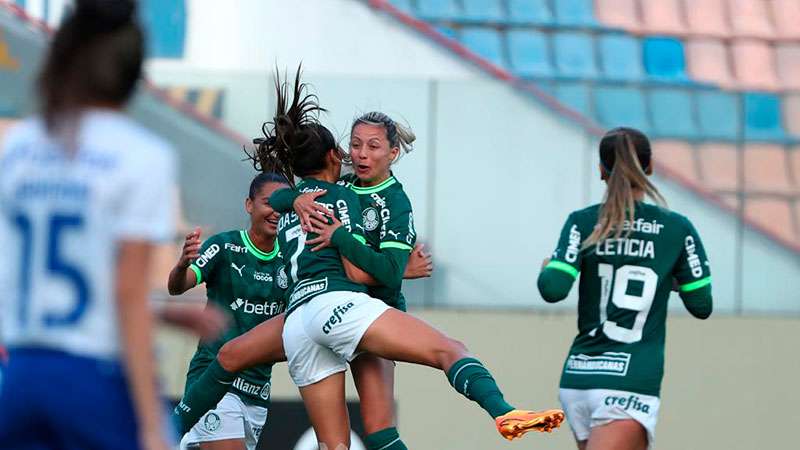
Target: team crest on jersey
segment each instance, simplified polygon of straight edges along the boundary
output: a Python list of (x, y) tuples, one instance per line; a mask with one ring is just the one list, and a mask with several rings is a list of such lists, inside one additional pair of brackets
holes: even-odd
[(277, 284), (279, 288), (283, 289), (287, 289), (288, 287), (288, 277), (285, 271), (285, 266), (281, 266), (278, 271), (277, 274)]
[(221, 425), (221, 420), (219, 416), (214, 412), (210, 412), (204, 417), (203, 424), (206, 430), (213, 433), (220, 429)]
[(271, 392), (271, 383), (267, 382), (263, 387), (260, 392), (259, 397), (264, 400), (269, 400)]
[(363, 219), (363, 223), (365, 231), (373, 231), (377, 229), (379, 224), (379, 215), (377, 209), (370, 207), (366, 209), (362, 212)]

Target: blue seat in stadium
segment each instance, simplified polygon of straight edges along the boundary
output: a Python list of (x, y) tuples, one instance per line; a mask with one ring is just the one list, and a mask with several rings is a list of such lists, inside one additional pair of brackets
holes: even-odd
[(555, 96), (560, 102), (574, 110), (588, 116), (591, 114), (590, 90), (588, 84), (583, 82), (558, 82), (555, 86)]
[(499, 32), (494, 29), (486, 27), (465, 27), (461, 29), (460, 37), (461, 43), (469, 49), (483, 58), (488, 60), (494, 64), (500, 66), (505, 66), (505, 59), (503, 53), (502, 41)]
[(735, 95), (719, 91), (710, 91), (704, 90), (696, 93), (696, 104), (699, 129), (703, 138), (710, 140), (717, 140), (732, 141), (737, 140), (741, 122), (739, 111), (740, 107), (738, 99)]
[(638, 81), (644, 79), (644, 71), (642, 65), (641, 45), (637, 39), (625, 34), (618, 34), (605, 34), (600, 37), (598, 42), (599, 46), (600, 64), (602, 68), (602, 73), (605, 79), (612, 81)]
[(781, 141), (788, 138), (782, 126), (781, 103), (780, 99), (777, 95), (764, 93), (749, 92), (744, 94), (745, 128), (745, 139), (749, 140), (766, 141)]
[(523, 25), (534, 25), (545, 26), (554, 25), (554, 19), (548, 0), (508, 0), (508, 22), (512, 24)]
[(507, 38), (511, 68), (518, 75), (525, 78), (542, 78), (553, 77), (554, 71), (548, 49), (547, 37), (543, 32), (528, 30), (512, 30), (507, 33)]
[(600, 25), (595, 18), (593, 0), (554, 0), (556, 22), (558, 25), (570, 27), (597, 27)]
[(451, 27), (443, 25), (436, 25), (434, 28), (440, 33), (451, 39), (458, 40), (458, 32), (454, 29)]
[(165, 0), (155, 1), (151, 0), (142, 2), (140, 14), (148, 36), (149, 56), (164, 58), (181, 58), (184, 52), (187, 23), (187, 12), (185, 0)]
[(687, 82), (685, 55), (683, 44), (678, 39), (667, 37), (652, 37), (644, 39), (643, 44), (644, 65), (647, 73), (653, 80), (671, 82)]
[(423, 20), (438, 21), (447, 21), (459, 19), (461, 13), (455, 0), (417, 0), (417, 16)]
[(556, 62), (556, 66), (559, 76), (566, 78), (593, 79), (598, 78), (598, 74), (592, 36), (587, 33), (577, 32), (560, 32), (553, 35), (554, 54)]
[(408, 14), (412, 14), (414, 10), (411, 4), (411, 0), (388, 0), (392, 5), (403, 12)]
[(646, 111), (645, 100), (641, 90), (634, 88), (611, 86), (594, 88), (594, 111), (597, 122), (606, 128), (625, 126), (636, 128), (647, 133), (650, 129)]
[(651, 134), (655, 137), (694, 139), (699, 136), (697, 124), (693, 114), (694, 110), (691, 93), (686, 89), (664, 88), (658, 88), (648, 91), (649, 109), (652, 127)]
[(501, 0), (462, 0), (463, 10), (461, 16), (461, 20), (465, 22), (490, 23), (496, 23), (505, 22), (505, 12), (501, 4)]

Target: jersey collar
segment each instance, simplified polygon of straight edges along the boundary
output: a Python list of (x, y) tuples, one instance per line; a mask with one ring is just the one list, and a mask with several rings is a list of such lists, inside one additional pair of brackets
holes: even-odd
[(381, 183), (375, 186), (365, 187), (357, 187), (353, 182), (350, 186), (351, 190), (358, 194), (369, 194), (379, 192), (397, 183), (396, 179), (393, 175), (389, 175), (391, 176)]
[(270, 253), (266, 253), (260, 250), (253, 244), (248, 235), (247, 230), (240, 230), (241, 238), (248, 250), (257, 258), (263, 261), (269, 261), (275, 258), (275, 257), (279, 252), (279, 245), (277, 239), (275, 241), (274, 248)]

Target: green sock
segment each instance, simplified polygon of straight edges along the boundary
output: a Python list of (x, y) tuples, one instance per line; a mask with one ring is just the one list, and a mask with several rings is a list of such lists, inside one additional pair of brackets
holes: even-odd
[(489, 371), (475, 358), (463, 358), (454, 363), (447, 372), (448, 380), (455, 390), (471, 400), (476, 402), (494, 419), (516, 408), (504, 401), (503, 395)]
[(366, 436), (365, 443), (368, 450), (408, 450), (407, 448), (400, 438), (397, 429), (394, 427), (390, 427), (379, 431)]
[(228, 391), (232, 382), (236, 379), (237, 373), (229, 372), (220, 366), (216, 358), (192, 385), (187, 389), (183, 398), (173, 411), (173, 421), (178, 429), (181, 436), (189, 431), (199, 420), (204, 414), (215, 407)]

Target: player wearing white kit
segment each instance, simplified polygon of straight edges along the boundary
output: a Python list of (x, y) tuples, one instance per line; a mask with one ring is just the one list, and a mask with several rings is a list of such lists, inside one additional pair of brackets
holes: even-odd
[(42, 115), (25, 120), (8, 134), (0, 160), (0, 242), (8, 261), (0, 267), (2, 340), (11, 354), (0, 393), (0, 447), (18, 449), (166, 449), (164, 422), (156, 388), (150, 316), (142, 274), (147, 272), (153, 242), (173, 237), (171, 189), (175, 174), (171, 148), (120, 113), (140, 78), (144, 44), (142, 33), (135, 19), (134, 3), (129, 0), (79, 0), (54, 37), (39, 80)]

